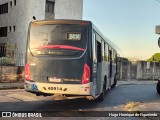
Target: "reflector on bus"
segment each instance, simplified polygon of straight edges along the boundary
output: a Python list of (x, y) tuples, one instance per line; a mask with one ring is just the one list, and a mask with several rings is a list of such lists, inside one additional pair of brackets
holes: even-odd
[(31, 80), (30, 75), (30, 64), (28, 62), (25, 66), (25, 79), (27, 80)]

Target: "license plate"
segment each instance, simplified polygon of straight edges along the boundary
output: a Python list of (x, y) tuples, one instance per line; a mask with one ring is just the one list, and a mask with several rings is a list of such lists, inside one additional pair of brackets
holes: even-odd
[(53, 77), (49, 77), (48, 81), (49, 79), (49, 82), (62, 82), (62, 79), (60, 78)]

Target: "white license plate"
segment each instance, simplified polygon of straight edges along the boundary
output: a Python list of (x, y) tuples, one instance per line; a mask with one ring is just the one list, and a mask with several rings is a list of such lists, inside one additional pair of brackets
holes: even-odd
[(49, 79), (49, 82), (62, 82), (62, 79), (60, 78), (53, 77), (49, 77), (48, 81)]

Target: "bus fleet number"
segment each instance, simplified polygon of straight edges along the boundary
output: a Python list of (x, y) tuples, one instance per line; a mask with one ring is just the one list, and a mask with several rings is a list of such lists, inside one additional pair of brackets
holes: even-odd
[(48, 90), (52, 91), (50, 90), (55, 91), (67, 91), (67, 88), (64, 88), (64, 89), (61, 87), (43, 87), (44, 90)]

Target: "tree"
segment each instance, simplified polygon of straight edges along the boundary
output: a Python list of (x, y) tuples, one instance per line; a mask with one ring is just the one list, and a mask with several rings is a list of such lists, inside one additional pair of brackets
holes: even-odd
[(149, 62), (160, 62), (160, 53), (154, 53), (156, 54), (152, 55), (152, 57), (146, 60)]

